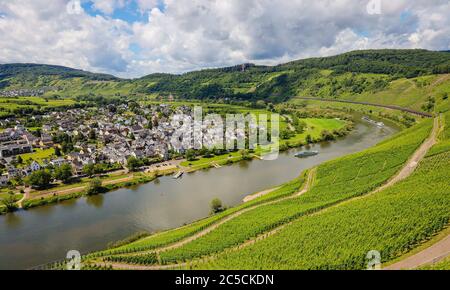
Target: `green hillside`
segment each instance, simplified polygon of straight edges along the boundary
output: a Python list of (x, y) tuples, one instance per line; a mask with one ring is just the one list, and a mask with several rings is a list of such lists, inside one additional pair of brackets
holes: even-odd
[(255, 102), (259, 100), (276, 103), (286, 101), (296, 96), (334, 98), (365, 100), (386, 103), (393, 101), (401, 105), (420, 109), (429, 96), (438, 99), (440, 92), (436, 87), (442, 87), (444, 93), (449, 93), (448, 77), (443, 79), (440, 75), (450, 73), (450, 53), (421, 50), (368, 50), (351, 52), (336, 56), (300, 60), (276, 66), (261, 66), (247, 64), (224, 68), (195, 71), (179, 75), (163, 74), (154, 74), (131, 80), (119, 79), (109, 75), (97, 74), (56, 66), (21, 64), (0, 65), (0, 90), (8, 90), (22, 88), (33, 88), (52, 87), (57, 90), (46, 93), (50, 95), (59, 95), (65, 98), (73, 98), (77, 96), (102, 96), (106, 97), (121, 96), (133, 97), (156, 96), (172, 96), (182, 99), (197, 99), (215, 101), (237, 100)]

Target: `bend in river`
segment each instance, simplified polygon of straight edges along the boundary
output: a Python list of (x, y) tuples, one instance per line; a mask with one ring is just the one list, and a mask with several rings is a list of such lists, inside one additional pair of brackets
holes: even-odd
[(246, 195), (277, 186), (298, 176), (302, 171), (332, 159), (369, 148), (396, 132), (396, 128), (392, 126), (381, 129), (365, 122), (357, 122), (355, 130), (346, 137), (334, 142), (313, 145), (310, 149), (320, 151), (319, 155), (304, 159), (295, 158), (296, 149), (281, 153), (278, 159), (274, 161), (254, 160), (220, 168), (194, 172), (176, 180), (170, 177), (163, 177), (153, 182), (130, 189), (122, 189), (103, 195), (79, 199), (0, 216), (0, 269), (28, 268), (41, 264), (63, 259), (69, 250), (77, 250), (83, 253), (104, 249), (109, 242), (120, 240), (136, 232), (145, 230), (151, 232), (169, 229), (206, 217), (209, 212), (209, 203), (214, 198), (219, 198), (228, 206), (234, 206), (240, 203)]

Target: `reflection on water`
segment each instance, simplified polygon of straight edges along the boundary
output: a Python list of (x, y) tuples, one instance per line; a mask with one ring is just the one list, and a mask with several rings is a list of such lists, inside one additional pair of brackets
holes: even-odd
[(216, 169), (204, 170), (184, 175), (182, 179), (175, 180), (171, 177), (161, 177), (151, 183), (130, 189), (122, 189), (103, 195), (68, 201), (58, 204), (15, 213), (0, 217), (0, 269), (25, 268), (60, 259), (70, 250), (78, 250), (83, 253), (104, 248), (110, 242), (122, 239), (138, 231), (159, 231), (179, 226), (203, 218), (209, 214), (209, 204), (212, 199), (218, 197), (228, 206), (238, 205), (246, 195), (273, 187), (293, 179), (306, 169), (335, 158), (373, 146), (393, 132), (383, 131), (369, 124), (359, 123), (352, 134), (335, 142), (329, 142), (311, 146), (311, 150), (319, 150), (320, 154), (311, 158), (299, 159), (292, 156), (300, 149), (281, 153), (278, 159), (273, 161), (254, 160)]
[(76, 200), (74, 199), (72, 200), (68, 200), (63, 203), (61, 203), (61, 206), (69, 208), (75, 207), (77, 204)]
[(242, 161), (238, 163), (238, 166), (242, 169), (248, 169), (249, 167), (249, 162), (251, 161)]
[(22, 221), (21, 222), (21, 218), (20, 214), (15, 213), (11, 213), (5, 216), (5, 223), (7, 227), (11, 229), (19, 227)]
[(86, 198), (86, 202), (87, 204), (95, 207), (96, 208), (101, 208), (103, 206), (104, 202), (104, 195), (100, 194), (101, 195), (91, 196), (90, 196)]

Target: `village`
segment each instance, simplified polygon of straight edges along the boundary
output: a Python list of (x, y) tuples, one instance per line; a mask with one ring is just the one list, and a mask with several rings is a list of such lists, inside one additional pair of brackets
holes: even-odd
[(34, 122), (41, 125), (32, 131), (25, 128), (19, 119), (6, 119), (0, 121), (0, 126), (6, 127), (0, 134), (0, 166), (3, 172), (0, 178), (0, 186), (11, 186), (17, 179), (21, 180), (45, 168), (56, 168), (66, 164), (70, 165), (74, 177), (86, 176), (86, 167), (97, 165), (102, 166), (105, 170), (112, 169), (118, 170), (132, 166), (136, 166), (128, 164), (130, 160), (139, 161), (137, 166), (149, 165), (166, 161), (170, 159), (182, 158), (190, 146), (190, 142), (180, 142), (181, 147), (173, 148), (171, 141), (172, 136), (177, 128), (173, 127), (172, 119), (173, 115), (183, 115), (192, 118), (192, 108), (185, 106), (175, 108), (165, 104), (151, 105), (143, 107), (135, 103), (101, 108), (89, 108), (71, 109), (67, 111), (56, 111), (43, 115), (31, 117)]

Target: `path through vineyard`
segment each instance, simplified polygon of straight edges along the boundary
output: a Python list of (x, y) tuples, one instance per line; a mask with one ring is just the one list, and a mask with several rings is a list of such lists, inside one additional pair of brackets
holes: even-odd
[[(447, 235), (445, 238), (427, 248), (412, 256), (406, 258), (383, 269), (390, 270), (413, 269), (429, 264), (433, 264), (438, 262), (449, 256), (450, 256), (450, 235)], [(436, 138), (438, 135), (440, 128), (439, 124), (436, 126), (437, 117), (435, 120), (435, 126), (433, 132), (434, 136), (434, 140), (429, 140), (425, 143), (431, 142), (423, 145), (427, 145), (428, 149), (432, 147), (436, 142)], [(425, 156), (426, 152), (421, 152), (422, 155)]]
[[(309, 170), (306, 182), (305, 183), (301, 190), (297, 193), (287, 197), (264, 203), (258, 204), (254, 206), (249, 207), (236, 212), (214, 224), (195, 234), (194, 235), (168, 246), (153, 250), (145, 251), (140, 252), (136, 253), (142, 255), (148, 253), (160, 253), (169, 250), (181, 247), (186, 244), (199, 238), (209, 233), (217, 228), (221, 225), (249, 211), (257, 208), (262, 206), (266, 206), (272, 204), (280, 202), (298, 197), (309, 191), (311, 187), (315, 177), (316, 171), (316, 167)], [(112, 264), (110, 265), (120, 265), (118, 264)]]
[(415, 269), (425, 265), (434, 264), (441, 261), (450, 255), (450, 235), (447, 235), (444, 239), (423, 250), (418, 253), (403, 260), (382, 269), (389, 270)]

